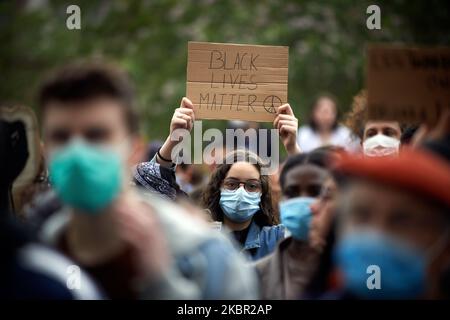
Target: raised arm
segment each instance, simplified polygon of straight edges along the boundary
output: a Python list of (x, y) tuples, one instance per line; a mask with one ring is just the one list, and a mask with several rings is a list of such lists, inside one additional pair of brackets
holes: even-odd
[(279, 131), (280, 138), (289, 156), (302, 152), (297, 142), (298, 120), (295, 116), (291, 107), (289, 104), (284, 104), (277, 108), (277, 116), (273, 122), (274, 128), (278, 129)]
[(159, 151), (159, 153), (156, 157), (156, 161), (163, 166), (170, 167), (172, 164), (173, 159), (171, 157), (172, 151), (175, 146), (180, 142), (171, 140), (171, 136), (175, 130), (180, 129), (192, 130), (195, 119), (194, 111), (192, 102), (187, 98), (183, 97), (180, 104), (179, 108), (175, 109), (170, 125), (170, 131), (169, 135), (163, 145)]

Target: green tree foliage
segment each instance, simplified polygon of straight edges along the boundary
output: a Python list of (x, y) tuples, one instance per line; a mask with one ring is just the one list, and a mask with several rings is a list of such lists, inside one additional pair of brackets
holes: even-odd
[[(431, 0), (427, 1), (387, 0), (383, 1), (347, 0), (314, 1), (310, 0), (235, 0), (227, 1), (215, 0), (177, 1), (173, 0), (115, 1), (49, 1), (43, 0), (23, 1), (0, 1), (0, 72), (1, 76), (0, 101), (35, 106), (34, 96), (40, 80), (50, 69), (76, 59), (98, 56), (117, 62), (129, 71), (136, 83), (143, 132), (149, 139), (162, 138), (167, 134), (171, 114), (185, 92), (187, 41), (202, 41), (286, 45), (290, 47), (289, 77), (289, 101), (303, 124), (315, 95), (321, 92), (330, 92), (337, 95), (342, 111), (348, 109), (353, 95), (364, 86), (364, 47), (369, 42), (389, 42), (432, 45), (448, 45), (450, 41), (450, 11), (447, 1)], [(66, 25), (66, 7), (75, 3), (81, 7), (81, 30), (67, 30)], [(381, 7), (381, 30), (367, 30), (366, 25), (366, 9), (372, 3)], [(205, 121), (204, 128), (225, 126), (223, 121)]]

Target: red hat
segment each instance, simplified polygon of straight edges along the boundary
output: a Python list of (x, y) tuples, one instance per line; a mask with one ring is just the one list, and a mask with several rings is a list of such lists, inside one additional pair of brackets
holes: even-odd
[(450, 165), (441, 158), (426, 151), (402, 148), (398, 157), (367, 157), (344, 155), (337, 160), (335, 164), (336, 171), (350, 176), (359, 177), (384, 184), (393, 186), (422, 195), (426, 198), (436, 200), (450, 207)]

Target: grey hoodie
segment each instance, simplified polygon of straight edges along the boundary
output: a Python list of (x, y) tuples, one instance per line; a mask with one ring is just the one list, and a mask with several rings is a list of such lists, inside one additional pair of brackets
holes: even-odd
[[(153, 209), (162, 227), (174, 263), (159, 280), (143, 284), (141, 290), (141, 298), (146, 299), (258, 299), (257, 279), (254, 269), (249, 265), (244, 257), (234, 248), (232, 243), (221, 233), (197, 222), (186, 213), (181, 207), (154, 194), (145, 193), (138, 191), (143, 200)], [(69, 221), (71, 213), (68, 208), (63, 207), (48, 218), (41, 227), (40, 236), (45, 243), (55, 246), (62, 232)]]

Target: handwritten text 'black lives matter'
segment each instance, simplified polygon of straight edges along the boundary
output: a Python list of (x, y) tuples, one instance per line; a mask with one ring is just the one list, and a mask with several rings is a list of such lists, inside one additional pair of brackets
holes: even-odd
[(221, 110), (223, 106), (229, 107), (229, 110), (240, 111), (255, 111), (253, 106), (257, 99), (255, 94), (248, 93), (248, 90), (253, 91), (257, 89), (258, 85), (255, 79), (255, 74), (258, 70), (257, 65), (258, 54), (242, 52), (238, 52), (234, 54), (224, 51), (212, 50), (210, 56), (208, 70), (211, 70), (211, 75), (210, 88), (215, 89), (235, 92), (242, 91), (242, 93), (200, 93), (200, 108), (205, 107), (210, 110)]

